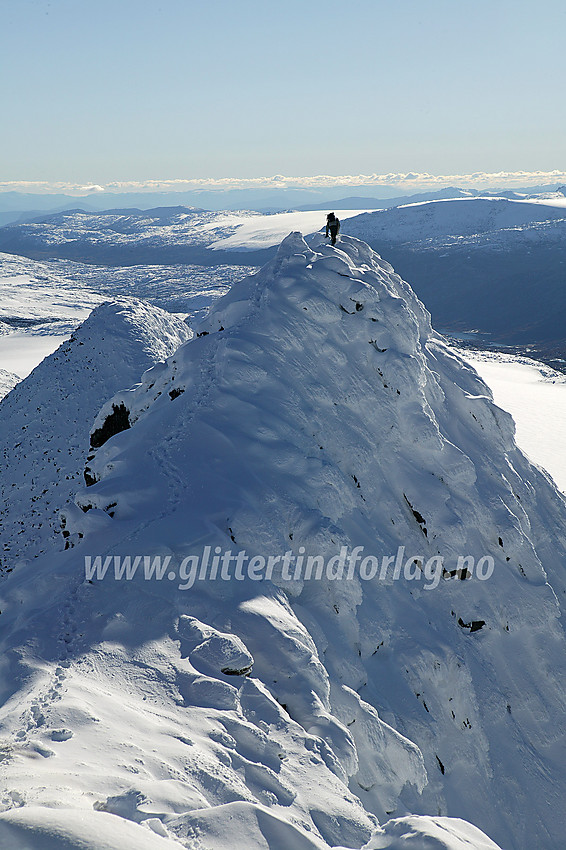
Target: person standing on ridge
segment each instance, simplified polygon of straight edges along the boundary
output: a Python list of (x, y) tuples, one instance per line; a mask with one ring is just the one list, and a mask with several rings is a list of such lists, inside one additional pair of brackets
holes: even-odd
[(336, 244), (336, 240), (340, 229), (340, 223), (339, 219), (335, 215), (333, 211), (327, 215), (326, 232), (325, 236), (328, 238), (330, 232), (331, 240), (331, 244), (334, 245)]

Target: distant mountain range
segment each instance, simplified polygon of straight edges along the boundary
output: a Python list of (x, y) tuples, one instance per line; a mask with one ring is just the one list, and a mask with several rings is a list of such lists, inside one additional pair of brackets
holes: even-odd
[[(61, 258), (82, 262), (120, 266), (150, 264), (200, 263), (206, 265), (216, 265), (226, 262), (224, 252), (207, 250), (218, 239), (228, 237), (247, 219), (257, 214), (250, 211), (230, 219), (226, 214), (185, 207), (159, 207), (150, 210), (128, 209), (116, 209), (100, 211), (69, 210), (37, 216), (24, 223), (8, 225), (0, 229), (0, 251), (25, 256), (32, 259)], [(254, 256), (232, 256), (230, 262), (242, 262), (246, 265), (254, 264)], [(265, 261), (263, 252), (259, 259)]]
[(502, 197), (526, 197), (534, 193), (553, 192), (561, 188), (558, 184), (505, 191), (494, 188), (483, 191), (453, 188), (411, 195), (398, 195), (398, 186), (337, 186), (325, 188), (297, 188), (212, 190), (208, 189), (177, 192), (91, 192), (80, 195), (69, 195), (62, 193), (36, 193), (0, 192), (0, 226), (29, 219), (43, 212), (57, 212), (79, 208), (89, 212), (111, 209), (137, 208), (142, 210), (166, 206), (181, 206), (196, 207), (214, 211), (227, 210), (252, 210), (262, 212), (274, 212), (292, 209), (307, 210), (330, 209), (334, 206), (339, 209), (357, 209), (386, 208), (403, 203), (439, 199), (450, 197), (471, 197), (479, 195), (496, 195)]
[[(308, 204), (297, 208), (301, 210), (324, 210), (331, 206), (341, 209), (386, 209), (402, 205), (438, 200), (483, 197), (501, 197), (511, 200), (523, 200), (532, 196), (532, 192), (528, 194), (519, 190), (499, 191), (483, 191), (451, 187), (437, 191), (410, 195), (404, 195), (381, 199), (361, 196), (357, 195), (317, 204)], [(566, 195), (566, 187), (559, 187), (551, 193), (561, 192)], [(535, 194), (540, 195), (540, 191)]]

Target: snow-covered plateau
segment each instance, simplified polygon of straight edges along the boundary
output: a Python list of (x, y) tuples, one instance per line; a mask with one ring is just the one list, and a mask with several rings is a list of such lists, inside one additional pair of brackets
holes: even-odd
[(365, 234), (369, 239), (384, 238), (391, 243), (409, 243), (415, 247), (431, 245), (447, 247), (456, 241), (470, 244), (488, 241), (507, 247), (506, 240), (513, 237), (529, 241), (541, 227), (544, 237), (548, 236), (549, 226), (556, 224), (555, 238), (564, 240), (564, 227), (566, 223), (566, 198), (561, 196), (555, 200), (545, 199), (512, 200), (500, 197), (447, 199), (403, 205), (387, 210), (381, 210), (359, 214), (344, 230), (354, 230), (359, 237)]
[(565, 595), (566, 501), (549, 477), (516, 448), (512, 418), (493, 403), (491, 392), (473, 368), (431, 328), (429, 315), (408, 285), (364, 243), (346, 235), (334, 248), (321, 236), (292, 233), (262, 270), (235, 283), (191, 334), (183, 320), (130, 298), (99, 306), (65, 343), (0, 402), (6, 528), (11, 535), (0, 589), (1, 847), (11, 850), (173, 850), (363, 848), (367, 850), (563, 850), (566, 825), (566, 639), (561, 611)]

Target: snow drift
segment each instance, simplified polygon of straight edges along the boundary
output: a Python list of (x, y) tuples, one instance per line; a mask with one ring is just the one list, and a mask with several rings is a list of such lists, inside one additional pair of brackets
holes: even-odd
[[(155, 832), (155, 848), (175, 842), (188, 848), (253, 847), (444, 848), (561, 849), (565, 825), (564, 716), (566, 643), (560, 618), (564, 594), (565, 502), (545, 475), (531, 466), (514, 444), (512, 419), (495, 406), (484, 383), (431, 329), (428, 315), (409, 287), (367, 245), (347, 236), (333, 249), (323, 238), (290, 234), (274, 260), (218, 301), (194, 338), (103, 407), (92, 427), (85, 486), (65, 513), (71, 551), (42, 559), (40, 571), (16, 570), (4, 584), (2, 677), (5, 765), (4, 806), (0, 827), (39, 848), (44, 835), (57, 828), (70, 846), (104, 847), (78, 835), (77, 809), (89, 824), (108, 813), (123, 820), (124, 847), (139, 828)], [(351, 575), (339, 566), (360, 555)]]

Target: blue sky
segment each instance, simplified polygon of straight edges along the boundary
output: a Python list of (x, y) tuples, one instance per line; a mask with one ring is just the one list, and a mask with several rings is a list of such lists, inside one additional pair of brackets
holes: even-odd
[(0, 182), (21, 181), (76, 184), (141, 183), (150, 180), (267, 177), (273, 175), (345, 175), (426, 172), (437, 175), (467, 175), (477, 172), (565, 170), (566, 4), (563, 0), (306, 0), (206, 0), (153, 0), (0, 0), (0, 65), (3, 118), (0, 131)]

